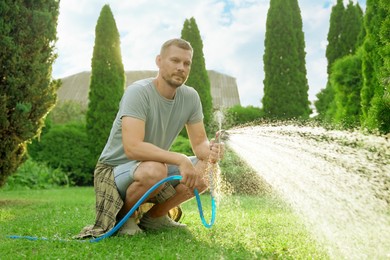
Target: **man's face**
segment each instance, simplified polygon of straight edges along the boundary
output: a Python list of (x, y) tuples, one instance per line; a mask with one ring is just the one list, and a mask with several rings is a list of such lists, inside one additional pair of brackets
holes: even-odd
[(163, 54), (158, 56), (157, 62), (159, 67), (162, 78), (171, 86), (176, 88), (179, 87), (186, 82), (187, 78), (188, 78), (191, 66), (192, 57), (192, 53), (190, 50), (186, 50), (175, 46), (170, 46)]

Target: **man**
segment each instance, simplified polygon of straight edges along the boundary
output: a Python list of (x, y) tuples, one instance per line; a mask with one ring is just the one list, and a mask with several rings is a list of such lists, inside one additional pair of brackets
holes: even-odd
[[(100, 157), (94, 173), (94, 182), (96, 197), (96, 219), (94, 225), (85, 228), (78, 237), (92, 236), (97, 237), (109, 231), (135, 204), (147, 190), (160, 180), (172, 175), (182, 175), (182, 181), (174, 181), (158, 189), (150, 195), (149, 200), (156, 203), (148, 212), (143, 215), (138, 226), (134, 214), (121, 228), (118, 234), (131, 235), (147, 230), (157, 230), (165, 228), (185, 227), (185, 225), (174, 221), (167, 216), (169, 210), (194, 197), (194, 188), (203, 193), (207, 188), (207, 181), (204, 177), (208, 161), (215, 163), (223, 157), (224, 143), (215, 143), (207, 139), (203, 118), (201, 103), (198, 93), (192, 88), (184, 85), (190, 72), (193, 50), (189, 42), (181, 39), (172, 39), (162, 45), (160, 53), (156, 58), (156, 63), (159, 69), (157, 77), (138, 81), (129, 86), (126, 90), (120, 103), (120, 107), (106, 145)], [(172, 144), (185, 125), (195, 156), (189, 157), (182, 154), (168, 151)]]

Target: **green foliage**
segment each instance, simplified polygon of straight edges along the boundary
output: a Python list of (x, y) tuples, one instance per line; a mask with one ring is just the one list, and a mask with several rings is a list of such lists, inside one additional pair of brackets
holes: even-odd
[(381, 6), (378, 1), (367, 0), (367, 6), (364, 24), (365, 24), (366, 36), (363, 45), (363, 59), (362, 61), (364, 82), (361, 94), (362, 98), (362, 112), (361, 125), (370, 130), (378, 130), (385, 133), (390, 132), (390, 112), (388, 82), (388, 56), (389, 49), (388, 42), (390, 23), (388, 19), (390, 12), (388, 6), (383, 2)]
[(62, 186), (66, 186), (67, 187), (71, 184), (67, 175), (60, 169), (53, 169), (43, 163), (33, 161), (32, 159), (28, 159), (19, 167), (15, 174), (9, 177), (5, 185), (5, 189), (8, 190), (25, 188), (32, 189), (45, 189)]
[(260, 119), (265, 116), (264, 115), (263, 110), (257, 107), (252, 106), (242, 107), (241, 105), (237, 105), (227, 109), (226, 113), (227, 123), (226, 121), (227, 127), (228, 128), (229, 128), (233, 126), (241, 125), (255, 121)]
[[(347, 55), (354, 54), (359, 46), (360, 46), (364, 35), (363, 24), (363, 12), (358, 4), (354, 5), (352, 1), (350, 1), (346, 8), (345, 8), (342, 0), (338, 0), (336, 5), (332, 7), (332, 10), (330, 20), (330, 25), (327, 38), (328, 40), (328, 45), (326, 51), (326, 55), (328, 62), (327, 73), (328, 71), (328, 81), (326, 87), (317, 94), (317, 99), (314, 104), (318, 113), (318, 119), (322, 120), (327, 123), (333, 122), (334, 120), (339, 121), (333, 118), (337, 111), (337, 103), (335, 93), (335, 86), (332, 86), (331, 77), (331, 69), (334, 63), (339, 59)], [(353, 86), (349, 86), (349, 88), (353, 88)], [(360, 104), (356, 104), (353, 106), (357, 106)]]
[(210, 133), (210, 126), (212, 119), (213, 107), (211, 93), (211, 87), (210, 82), (206, 68), (204, 56), (203, 51), (203, 44), (198, 27), (194, 18), (193, 17), (185, 20), (181, 34), (181, 38), (191, 43), (191, 45), (194, 51), (192, 61), (191, 70), (186, 85), (190, 86), (197, 90), (201, 100), (204, 117), (204, 124), (208, 133)]
[(364, 30), (363, 25), (363, 12), (358, 4), (354, 5), (352, 1), (350, 1), (345, 10), (343, 15), (342, 32), (339, 38), (340, 43), (343, 49), (342, 54), (343, 56), (347, 55), (354, 54), (361, 45), (362, 44), (360, 36)]
[[(387, 14), (381, 26), (380, 33), (380, 40), (382, 44), (382, 49), (381, 47), (380, 53), (383, 60), (383, 65), (381, 69), (381, 73), (380, 75), (381, 81), (384, 87), (384, 91), (382, 101), (383, 99), (383, 105), (388, 111), (390, 108), (390, 4), (388, 0), (381, 0), (380, 2), (381, 6)], [(390, 122), (389, 115), (387, 115), (387, 120), (384, 120), (384, 124), (387, 124), (387, 131), (385, 132), (390, 132)]]
[(93, 171), (97, 160), (92, 156), (88, 147), (88, 141), (84, 125), (79, 123), (69, 123), (71, 124), (59, 125), (53, 125), (48, 133), (42, 136), (40, 142), (33, 143), (29, 147), (29, 154), (34, 160), (46, 163), (53, 168), (59, 168), (68, 174), (70, 180), (77, 185), (93, 185)]
[(308, 94), (308, 85), (306, 76), (305, 57), (305, 49), (304, 37), (302, 29), (302, 21), (300, 11), (297, 0), (271, 0), (267, 16), (265, 43), (264, 62), (264, 70), (265, 74), (264, 85), (264, 96), (262, 100), (265, 116), (272, 118), (286, 119), (293, 118), (308, 118), (311, 112), (309, 105)]
[(7, 177), (14, 172), (22, 162), (25, 154), (26, 142), (38, 134), (43, 124), (44, 118), (55, 102), (58, 82), (51, 80), (51, 69), (56, 56), (54, 52), (54, 46), (56, 39), (56, 30), (59, 6), (59, 1), (54, 0), (40, 1), (16, 1), (6, 0), (0, 2), (0, 66), (1, 70), (0, 81), (0, 141), (1, 145), (0, 156), (0, 187), (4, 184)]
[(343, 43), (340, 38), (345, 38), (343, 34), (344, 34), (343, 28), (345, 8), (342, 0), (337, 0), (337, 4), (332, 7), (330, 18), (330, 24), (328, 33), (327, 38), (328, 43), (326, 51), (326, 56), (328, 61), (328, 65), (327, 70), (329, 75), (333, 64), (337, 59), (345, 55), (345, 50), (348, 48), (343, 47)]
[(331, 83), (335, 90), (335, 114), (331, 116), (333, 123), (349, 128), (352, 128), (360, 125), (360, 117), (361, 113), (360, 102), (361, 104), (360, 93), (363, 82), (361, 71), (362, 71), (361, 59), (360, 55), (354, 54), (356, 55), (349, 55), (337, 60), (332, 67), (331, 79)]
[(95, 34), (95, 43), (93, 52), (91, 77), (88, 109), (86, 117), (88, 138), (89, 142), (89, 148), (93, 157), (97, 160), (105, 145), (118, 109), (120, 100), (124, 92), (125, 76), (121, 55), (119, 33), (112, 13), (109, 5), (105, 5), (102, 9), (96, 25)]
[(190, 142), (189, 142), (188, 138), (179, 135), (176, 139), (171, 148), (170, 151), (176, 152), (184, 154), (188, 156), (192, 156), (193, 154), (193, 153)]
[(316, 95), (317, 99), (314, 103), (317, 113), (318, 113), (317, 118), (325, 123), (330, 123), (331, 119), (331, 117), (329, 120), (329, 116), (328, 116), (331, 105), (334, 100), (335, 94), (335, 92), (330, 82), (328, 80), (326, 87), (323, 89), (317, 94)]
[(56, 105), (51, 111), (48, 116), (54, 125), (55, 124), (63, 124), (71, 122), (76, 122), (81, 123), (85, 122), (86, 112), (86, 110), (82, 104), (78, 102), (74, 101), (66, 101), (61, 103), (57, 103)]

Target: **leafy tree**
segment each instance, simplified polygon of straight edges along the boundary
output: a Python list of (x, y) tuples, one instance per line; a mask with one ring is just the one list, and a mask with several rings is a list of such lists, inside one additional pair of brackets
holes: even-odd
[(57, 33), (56, 29), (59, 12), (59, 1), (54, 0), (38, 1), (20, 1), (2, 0), (0, 4), (0, 124), (0, 186), (4, 185), (6, 178), (15, 171), (24, 159), (27, 142), (40, 133), (46, 115), (56, 102), (56, 91), (59, 86), (59, 81), (52, 81), (51, 76), (52, 65), (56, 57), (54, 50)]
[(265, 73), (264, 86), (263, 108), (266, 116), (284, 119), (293, 118), (307, 118), (311, 111), (309, 107), (308, 94), (308, 85), (306, 76), (305, 59), (305, 49), (304, 37), (302, 29), (302, 21), (300, 11), (297, 0), (271, 0), (267, 16), (264, 61), (264, 69)]
[(207, 130), (209, 133), (209, 126), (211, 122), (212, 118), (213, 109), (211, 93), (211, 87), (210, 82), (206, 68), (204, 56), (203, 51), (203, 44), (198, 27), (194, 18), (193, 17), (185, 20), (181, 34), (181, 38), (191, 43), (192, 47), (194, 51), (192, 60), (191, 71), (187, 81), (186, 85), (190, 86), (196, 89), (199, 94), (202, 103), (202, 107), (204, 116), (204, 122)]
[(93, 52), (88, 111), (86, 116), (88, 140), (89, 140), (92, 158), (97, 159), (103, 149), (110, 132), (111, 127), (116, 115), (120, 100), (124, 92), (125, 76), (121, 55), (119, 33), (112, 13), (109, 5), (104, 5), (99, 16), (95, 30), (95, 43)]
[(361, 93), (362, 99), (362, 116), (361, 121), (363, 126), (369, 129), (374, 130), (378, 129), (383, 132), (390, 132), (390, 107), (388, 97), (388, 77), (384, 76), (388, 68), (388, 42), (390, 26), (388, 18), (390, 14), (388, 6), (388, 1), (381, 2), (372, 0), (367, 0), (367, 6), (364, 24), (365, 24), (366, 36), (363, 45), (363, 58), (362, 62), (364, 83)]

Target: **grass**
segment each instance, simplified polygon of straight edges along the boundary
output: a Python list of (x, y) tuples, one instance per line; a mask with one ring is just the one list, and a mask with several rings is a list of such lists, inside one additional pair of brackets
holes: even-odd
[[(184, 216), (181, 221), (189, 226), (187, 230), (169, 230), (151, 233), (146, 233), (130, 237), (111, 237), (96, 243), (82, 243), (71, 240), (72, 236), (78, 233), (85, 225), (94, 223), (94, 192), (92, 187), (72, 187), (43, 190), (0, 190), (0, 259), (132, 259), (136, 258), (157, 259), (329, 259), (327, 255), (315, 242), (300, 220), (283, 202), (271, 195), (252, 196), (236, 195), (228, 196), (223, 199), (217, 209), (217, 217), (215, 225), (210, 229), (205, 228), (200, 221), (195, 200), (190, 201), (183, 205)], [(49, 238), (48, 241), (33, 241), (22, 239), (9, 239), (8, 235), (36, 236)], [(207, 220), (210, 215), (210, 200), (208, 195), (203, 195), (202, 200)], [(57, 239), (68, 239), (72, 241), (64, 242)]]

